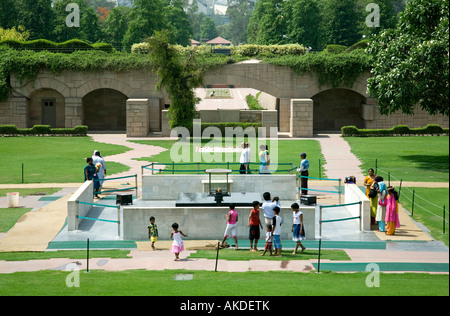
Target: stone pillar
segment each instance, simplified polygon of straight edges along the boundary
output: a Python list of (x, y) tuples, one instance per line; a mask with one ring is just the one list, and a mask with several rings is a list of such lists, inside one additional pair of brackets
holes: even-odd
[(290, 130), (290, 119), (291, 103), (291, 99), (287, 98), (280, 98), (279, 101), (279, 124), (280, 124), (279, 128), (280, 132), (289, 132)]
[(65, 127), (68, 128), (72, 128), (78, 125), (82, 125), (83, 123), (83, 115), (82, 98), (75, 97), (71, 97), (69, 98), (65, 98)]
[(149, 130), (149, 99), (128, 99), (126, 103), (126, 129), (127, 137), (143, 137), (148, 136)]
[(162, 110), (161, 113), (161, 117), (162, 123), (161, 125), (162, 137), (169, 137), (171, 132), (170, 126), (169, 125), (168, 110)]
[(150, 98), (149, 101), (149, 131), (154, 132), (159, 132), (161, 129), (161, 124), (160, 126), (161, 120), (161, 119), (160, 98)]
[(313, 99), (292, 99), (291, 102), (290, 127), (290, 137), (313, 137)]

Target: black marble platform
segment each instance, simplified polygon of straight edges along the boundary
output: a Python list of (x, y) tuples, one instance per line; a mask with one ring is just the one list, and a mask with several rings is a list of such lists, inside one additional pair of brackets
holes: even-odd
[(176, 203), (176, 207), (193, 207), (197, 206), (204, 207), (218, 207), (229, 206), (232, 202), (236, 206), (253, 206), (253, 201), (258, 201), (262, 202), (262, 196), (260, 193), (252, 192), (240, 192), (238, 193), (234, 192), (223, 195), (223, 199), (221, 203), (216, 202), (216, 196), (205, 193), (179, 193)]

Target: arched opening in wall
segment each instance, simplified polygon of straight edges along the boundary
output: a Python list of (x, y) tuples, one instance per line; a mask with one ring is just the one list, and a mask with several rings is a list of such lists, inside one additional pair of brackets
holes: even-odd
[(44, 88), (34, 91), (29, 97), (27, 116), (27, 126), (32, 127), (35, 125), (49, 125), (53, 128), (65, 128), (65, 99), (63, 95), (56, 90)]
[[(198, 117), (205, 123), (233, 122), (252, 123), (264, 122), (265, 125), (278, 126), (279, 118), (277, 110), (279, 110), (279, 99), (263, 91), (252, 88), (227, 84), (208, 84), (203, 88), (199, 88), (195, 89), (196, 96), (201, 100), (196, 106)], [(264, 116), (262, 110), (269, 110), (272, 112), (265, 111)]]
[(82, 101), (83, 107), (83, 124), (87, 126), (89, 130), (96, 131), (126, 131), (126, 102), (128, 97), (119, 91), (111, 89), (97, 89), (84, 96)]
[(354, 91), (340, 88), (336, 88), (321, 92), (312, 97), (313, 103), (313, 128), (314, 132), (319, 131), (339, 131), (343, 126), (354, 125), (359, 128), (364, 128), (365, 123), (362, 117), (362, 105), (365, 100), (364, 96)]

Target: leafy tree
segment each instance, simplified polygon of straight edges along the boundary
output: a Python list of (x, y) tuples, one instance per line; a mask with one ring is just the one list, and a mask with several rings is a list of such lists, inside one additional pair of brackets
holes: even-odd
[(16, 30), (16, 27), (12, 27), (11, 29), (4, 29), (0, 27), (0, 40), (8, 40), (27, 41), (30, 35), (30, 34), (23, 26), (19, 26)]
[(323, 33), (321, 9), (320, 4), (318, 0), (288, 0), (285, 6), (284, 15), (287, 21), (287, 34), (291, 41), (315, 48), (322, 47), (324, 34)]
[[(395, 28), (397, 21), (397, 11), (396, 13), (397, 0), (377, 0), (376, 2), (372, 0), (363, 0), (361, 4), (362, 6), (361, 10), (361, 14), (365, 17), (360, 24), (361, 31), (361, 35), (369, 36), (373, 34), (377, 34), (386, 29)], [(366, 23), (365, 18), (372, 13), (372, 12), (366, 10), (367, 5), (373, 3), (377, 3), (379, 10), (379, 27), (369, 26)]]
[(235, 44), (247, 42), (247, 28), (249, 23), (250, 17), (254, 7), (254, 2), (249, 0), (228, 0), (227, 15), (230, 21), (228, 28), (228, 34), (227, 38)]
[(142, 42), (148, 37), (152, 36), (155, 30), (160, 30), (164, 28), (164, 16), (163, 12), (164, 6), (162, 0), (134, 0), (134, 4), (133, 9), (130, 15), (130, 21), (122, 43), (126, 47), (131, 47), (133, 44)]
[(123, 40), (128, 27), (129, 19), (129, 15), (131, 11), (131, 8), (124, 6), (118, 6), (111, 10), (111, 11), (107, 18), (102, 22), (101, 26), (103, 27), (104, 41), (113, 45), (117, 49), (121, 49)]
[(377, 99), (380, 113), (389, 114), (398, 111), (412, 115), (414, 108), (417, 103), (431, 115), (438, 114), (449, 115), (449, 9), (447, 1), (437, 0), (410, 0), (405, 9), (399, 16), (399, 21), (396, 29), (387, 30), (377, 35), (369, 45), (368, 52), (373, 55), (375, 59), (372, 71), (372, 76), (368, 81), (369, 92)]
[[(53, 39), (57, 42), (63, 42), (75, 38), (91, 42), (98, 42), (103, 40), (103, 35), (100, 28), (99, 22), (99, 18), (95, 12), (94, 8), (87, 4), (86, 0), (58, 0), (54, 2), (53, 11), (55, 18), (55, 24), (53, 32)], [(66, 11), (67, 4), (75, 3), (79, 6), (80, 14), (80, 27), (67, 27), (66, 22), (67, 16), (71, 13)]]
[(10, 28), (14, 26), (19, 26), (16, 24), (18, 17), (18, 10), (16, 6), (16, 1), (14, 0), (1, 0), (0, 3), (0, 27), (5, 28), (5, 29)]
[(191, 129), (193, 125), (193, 121), (195, 113), (195, 106), (199, 99), (195, 96), (194, 89), (202, 84), (203, 81), (200, 68), (196, 62), (192, 50), (189, 56), (181, 56), (169, 43), (169, 33), (166, 29), (160, 32), (156, 31), (154, 35), (148, 39), (151, 51), (149, 56), (155, 68), (159, 81), (156, 87), (158, 89), (165, 88), (171, 101), (168, 113), (170, 119), (169, 123), (171, 128), (182, 126)]
[(165, 17), (167, 25), (167, 29), (169, 29), (170, 33), (170, 43), (175, 44), (179, 44), (185, 46), (190, 45), (190, 39), (193, 33), (190, 25), (188, 16), (183, 7), (183, 0), (165, 0), (167, 1), (165, 9)]
[(203, 19), (203, 22), (201, 26), (201, 39), (206, 39), (210, 40), (215, 38), (218, 36), (218, 32), (216, 26), (216, 25), (212, 18), (211, 18), (207, 16)]
[(249, 21), (248, 36), (249, 43), (265, 45), (286, 43), (283, 35), (286, 35), (286, 24), (283, 12), (284, 0), (259, 0), (256, 4), (255, 9)]
[(357, 8), (357, 0), (325, 0), (323, 16), (325, 31), (325, 44), (334, 44), (348, 46), (352, 45), (360, 40), (360, 32), (359, 28), (361, 20), (365, 20), (365, 16), (361, 15)]
[(51, 39), (54, 27), (54, 14), (52, 8), (52, 0), (19, 0), (17, 5), (18, 11), (18, 21), (17, 25), (23, 25), (30, 33), (30, 39)]

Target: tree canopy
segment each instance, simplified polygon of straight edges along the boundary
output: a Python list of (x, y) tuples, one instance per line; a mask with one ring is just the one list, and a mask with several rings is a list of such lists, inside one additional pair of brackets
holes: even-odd
[(373, 76), (369, 80), (368, 88), (371, 95), (375, 97), (378, 101), (380, 113), (387, 114), (400, 111), (411, 115), (416, 104), (420, 104), (421, 108), (432, 115), (437, 114), (449, 115), (449, 11), (448, 2), (444, 0), (410, 0), (405, 9), (399, 16), (399, 21), (396, 29), (390, 29), (380, 33), (369, 45), (368, 52), (374, 56), (374, 62), (372, 72)]

